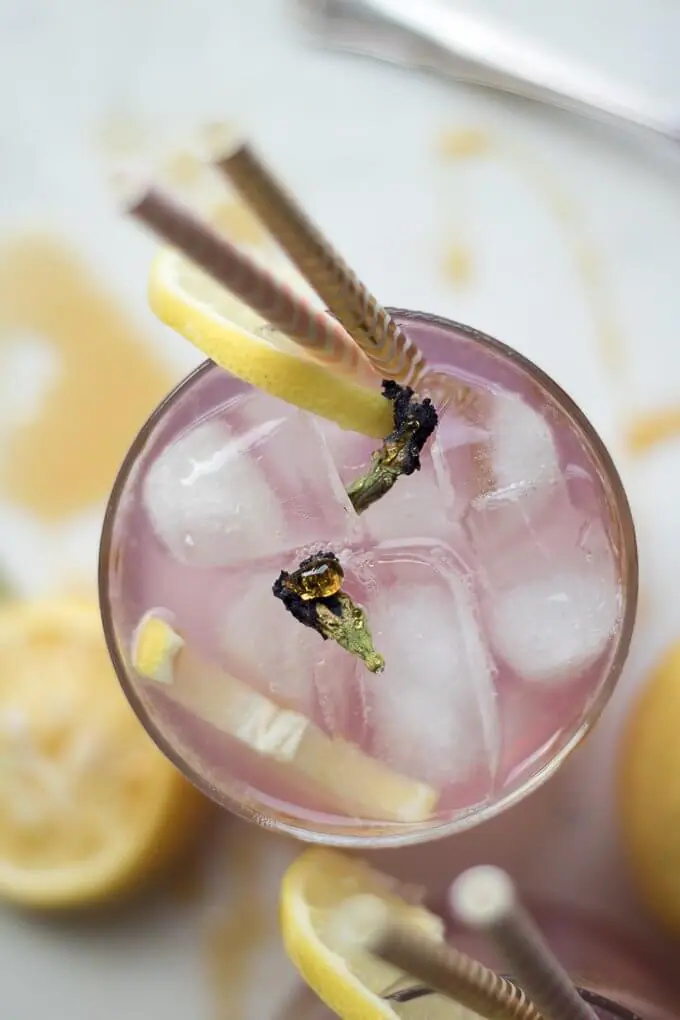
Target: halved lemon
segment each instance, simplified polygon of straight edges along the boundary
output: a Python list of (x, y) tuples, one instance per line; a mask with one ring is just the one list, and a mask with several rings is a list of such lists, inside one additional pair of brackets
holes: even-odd
[(162, 249), (153, 262), (149, 281), (149, 303), (157, 317), (187, 339), (218, 365), (249, 384), (309, 412), (335, 422), (343, 428), (383, 439), (393, 427), (391, 405), (379, 392), (336, 373), (316, 362), (306, 355), (302, 347), (282, 334), (267, 328), (266, 322), (174, 249)]
[(383, 996), (398, 986), (419, 983), (368, 952), (364, 947), (372, 925), (388, 923), (410, 927), (437, 942), (444, 941), (444, 921), (423, 907), (410, 904), (399, 896), (397, 883), (358, 859), (328, 849), (314, 848), (305, 852), (290, 866), (283, 879), (280, 896), (280, 912), (283, 941), (288, 955), (307, 984), (330, 1009), (344, 1020), (396, 1020), (402, 1009), (409, 1020), (470, 1020), (475, 1014), (442, 996), (434, 995), (410, 1002), (406, 1010)]
[(109, 661), (96, 605), (79, 601), (58, 601), (29, 604), (17, 603), (0, 606), (0, 897), (37, 908), (68, 908), (111, 899), (148, 879), (185, 847), (207, 810), (207, 803), (157, 750), (128, 706)]
[(634, 882), (642, 900), (656, 919), (675, 935), (680, 934), (680, 744), (677, 739), (680, 728), (680, 643), (675, 643), (668, 650), (656, 667), (633, 706), (622, 736), (619, 767), (619, 809), (623, 839)]

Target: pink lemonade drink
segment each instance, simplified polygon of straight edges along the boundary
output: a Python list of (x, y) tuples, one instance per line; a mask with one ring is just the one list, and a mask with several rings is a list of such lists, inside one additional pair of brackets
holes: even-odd
[[(549, 378), (515, 352), (475, 330), (425, 315), (396, 311), (395, 317), (422, 350), (433, 370), (471, 387), (469, 406), (445, 409), (421, 456), (421, 466), (359, 515), (345, 490), (367, 468), (378, 443), (259, 392), (207, 362), (159, 407), (137, 438), (118, 476), (106, 516), (100, 559), (100, 596), (110, 654), (130, 701), (157, 744), (204, 792), (240, 815), (303, 838), (351, 846), (398, 845), (438, 837), (475, 824), (514, 802), (545, 780), (594, 723), (611, 693), (628, 651), (636, 608), (637, 572), (634, 527), (617, 472), (597, 435), (577, 407)], [(371, 673), (362, 659), (297, 621), (271, 591), (277, 577), (316, 552), (334, 553), (342, 567), (342, 589), (363, 611), (385, 670)]]

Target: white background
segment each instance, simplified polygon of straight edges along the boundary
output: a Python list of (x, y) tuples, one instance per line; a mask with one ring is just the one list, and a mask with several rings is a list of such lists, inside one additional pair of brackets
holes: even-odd
[[(453, 843), (383, 855), (392, 868), (443, 885), (462, 858), (492, 857), (511, 863), (528, 884), (628, 918), (653, 939), (634, 905), (616, 849), (611, 806), (613, 747), (631, 693), (656, 655), (676, 635), (680, 552), (677, 530), (679, 445), (671, 443), (637, 464), (627, 460), (620, 434), (638, 411), (680, 398), (680, 290), (680, 156), (644, 140), (630, 140), (568, 116), (474, 89), (443, 83), (363, 59), (323, 53), (307, 47), (282, 0), (195, 0), (186, 4), (144, 0), (0, 0), (0, 230), (46, 225), (74, 240), (158, 342), (185, 368), (197, 359), (182, 341), (167, 339), (144, 306), (145, 283), (151, 244), (116, 216), (96, 135), (107, 116), (137, 116), (153, 126), (158, 145), (183, 145), (206, 120), (238, 120), (246, 129), (384, 303), (441, 313), (487, 330), (536, 360), (580, 402), (616, 455), (638, 517), (642, 560), (643, 612), (627, 673), (597, 732), (550, 786), (515, 813)], [(236, 886), (228, 851), (213, 854), (220, 881), (200, 904), (184, 905), (159, 899), (110, 918), (57, 923), (0, 911), (0, 1010), (11, 1020), (118, 1020), (122, 1012), (134, 1017), (202, 1020), (217, 1014), (202, 971), (202, 933), (218, 901), (223, 911)], [(498, 0), (483, 5), (563, 50), (676, 103), (680, 119), (680, 7), (675, 0), (574, 0), (569, 4)], [(253, 975), (249, 1015), (263, 1019), (290, 980), (271, 933), (270, 950)], [(492, 144), (488, 156), (444, 163), (435, 156), (441, 133), (467, 128), (484, 131)], [(292, 850), (264, 834), (256, 841), (273, 924), (277, 875)], [(456, 286), (440, 272), (447, 246), (455, 242), (469, 250), (474, 271), (469, 284)], [(616, 371), (603, 358), (603, 332), (617, 333)], [(240, 826), (227, 823), (222, 846), (248, 838)], [(582, 262), (595, 258), (600, 278), (593, 289)], [(5, 527), (0, 546), (21, 544), (21, 535)]]

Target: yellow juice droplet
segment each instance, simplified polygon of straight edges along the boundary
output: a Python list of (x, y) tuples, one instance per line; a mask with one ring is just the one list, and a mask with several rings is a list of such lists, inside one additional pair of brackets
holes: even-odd
[(491, 142), (489, 136), (480, 129), (470, 127), (443, 131), (437, 139), (437, 150), (439, 157), (445, 160), (468, 159), (488, 154), (491, 148)]
[(645, 453), (656, 445), (670, 440), (680, 435), (680, 406), (672, 406), (636, 416), (628, 425), (625, 434), (626, 445), (629, 452), (634, 455), (638, 456)]
[(8, 497), (44, 519), (54, 521), (106, 498), (122, 459), (141, 424), (177, 380), (169, 368), (155, 356), (132, 321), (124, 315), (113, 298), (93, 280), (79, 260), (55, 240), (39, 237), (24, 237), (0, 248), (0, 343), (22, 333), (34, 334), (52, 348), (58, 367), (33, 418), (3, 435), (3, 454), (0, 465), (0, 484)]
[(444, 274), (447, 280), (457, 286), (467, 285), (471, 282), (473, 275), (473, 262), (470, 250), (462, 245), (458, 244), (454, 244), (448, 250), (444, 259), (443, 268)]
[(230, 823), (229, 839), (225, 841), (225, 868), (228, 872), (233, 893), (220, 915), (208, 925), (204, 947), (204, 960), (214, 1005), (213, 1020), (245, 1020), (248, 1015), (248, 1000), (252, 982), (252, 967), (263, 945), (275, 932), (276, 914), (263, 899), (264, 880), (261, 847), (262, 833), (246, 832), (243, 823)]

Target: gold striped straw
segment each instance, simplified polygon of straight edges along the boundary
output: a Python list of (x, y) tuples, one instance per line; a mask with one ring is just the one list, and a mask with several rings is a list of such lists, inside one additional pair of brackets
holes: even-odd
[(489, 866), (481, 866), (466, 870), (453, 884), (450, 895), (451, 905), (458, 920), (469, 928), (485, 933), (504, 957), (513, 976), (547, 1020), (597, 1020), (597, 1014), (582, 998), (566, 972), (546, 943), (542, 935), (520, 903), (516, 888), (509, 875), (501, 869)]
[(410, 929), (389, 926), (382, 931), (368, 948), (375, 955), (412, 976), (428, 988), (454, 1000), (464, 1007), (490, 1020), (543, 1020), (542, 1016), (519, 987), (479, 962), (445, 943), (436, 942)]
[(126, 203), (126, 211), (168, 244), (177, 249), (274, 327), (304, 348), (315, 360), (368, 386), (378, 386), (379, 380), (370, 363), (341, 325), (324, 311), (315, 308), (285, 283), (256, 263), (210, 226), (206, 225), (155, 187), (137, 191)]
[(215, 167), (227, 177), (278, 242), (301, 273), (365, 354), (381, 378), (395, 380), (401, 384), (416, 386), (427, 366), (422, 353), (385, 309), (378, 302), (299, 206), (246, 144), (214, 160)]

